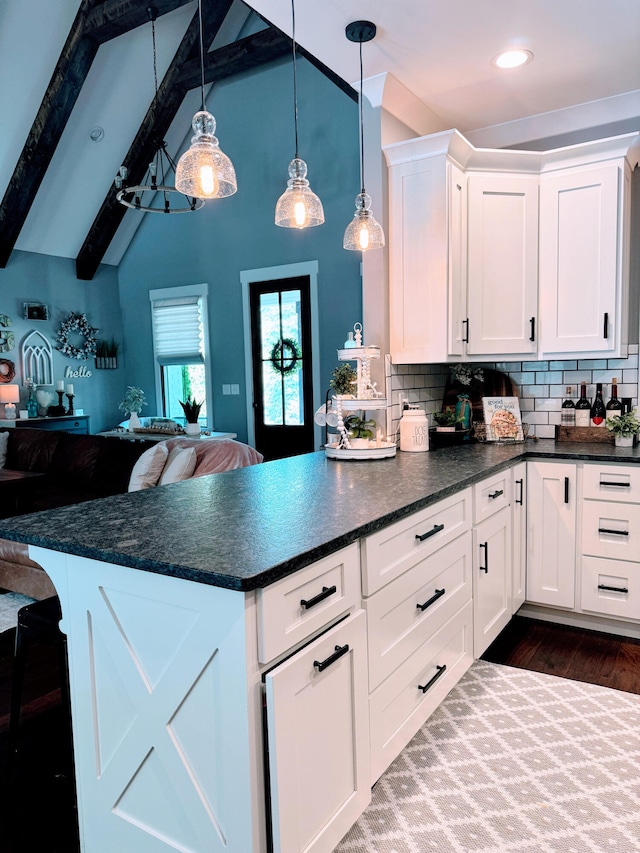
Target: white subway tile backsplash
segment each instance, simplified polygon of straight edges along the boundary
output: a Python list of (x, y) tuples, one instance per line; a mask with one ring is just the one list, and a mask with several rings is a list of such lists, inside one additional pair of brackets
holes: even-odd
[(541, 397), (535, 399), (535, 411), (560, 411), (562, 400), (559, 398), (547, 398)]
[(553, 439), (555, 436), (555, 426), (553, 425), (543, 426), (545, 425), (539, 425), (535, 427), (534, 434), (539, 438), (549, 438)]
[(577, 361), (549, 361), (549, 369), (553, 371), (558, 370), (565, 371), (576, 370), (578, 365), (577, 366)]
[(638, 383), (638, 370), (634, 369), (628, 370), (624, 369), (622, 372), (622, 379), (623, 383)]
[(549, 391), (548, 390), (549, 386), (543, 385), (525, 385), (520, 388), (520, 397), (534, 397), (538, 395), (548, 395)]
[(549, 416), (547, 412), (537, 412), (527, 412), (527, 415), (525, 421), (530, 424), (549, 424)]
[(596, 360), (578, 360), (578, 369), (591, 370), (597, 370), (606, 369), (607, 365), (606, 359), (600, 359)]

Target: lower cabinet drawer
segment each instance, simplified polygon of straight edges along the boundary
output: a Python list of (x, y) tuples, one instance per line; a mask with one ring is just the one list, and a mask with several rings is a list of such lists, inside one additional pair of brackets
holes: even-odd
[(588, 500), (583, 502), (582, 535), (582, 554), (622, 560), (640, 561), (640, 505), (635, 504)]
[(471, 600), (437, 632), (428, 639), (369, 696), (372, 785), (411, 739), (470, 666), (473, 660), (473, 607)]
[(360, 603), (360, 580), (358, 543), (354, 543), (258, 591), (257, 598), (258, 654), (261, 663), (267, 663), (324, 628), (337, 618)]
[(605, 615), (633, 619), (640, 619), (640, 565), (634, 562), (611, 560), (585, 556), (582, 560), (582, 582), (581, 605), (583, 610)]
[(369, 644), (369, 690), (373, 690), (430, 636), (442, 627), (471, 597), (472, 583), (471, 566), (472, 562), (471, 535), (469, 531), (424, 560), (363, 602), (363, 606), (367, 613)]

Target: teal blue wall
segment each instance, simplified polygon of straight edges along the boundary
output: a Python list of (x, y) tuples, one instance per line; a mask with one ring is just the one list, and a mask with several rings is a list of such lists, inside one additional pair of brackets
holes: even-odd
[[(90, 324), (100, 329), (99, 337), (113, 337), (122, 342), (122, 331), (116, 268), (102, 265), (92, 282), (77, 281), (74, 260), (18, 251), (13, 251), (6, 269), (0, 269), (0, 313), (8, 315), (13, 322), (11, 329), (15, 335), (15, 349), (0, 353), (0, 357), (9, 359), (15, 363), (17, 373), (14, 382), (22, 385), (23, 378), (20, 357), (20, 346), (25, 336), (35, 329), (43, 333), (54, 348), (54, 381), (63, 378), (66, 369), (76, 370), (83, 365), (93, 374), (89, 377), (64, 379), (74, 385), (75, 397), (73, 405), (91, 416), (91, 431), (96, 432), (112, 427), (122, 419), (122, 413), (118, 411), (117, 404), (124, 396), (127, 378), (121, 365), (117, 370), (96, 371), (94, 359), (76, 360), (67, 357), (55, 349), (55, 338), (61, 323), (71, 311), (85, 313)], [(45, 303), (49, 309), (49, 321), (28, 321), (23, 319), (23, 302)], [(70, 337), (70, 342), (78, 346), (82, 346), (82, 339)], [(21, 401), (26, 401), (26, 391), (21, 386)]]
[[(143, 387), (150, 401), (154, 395), (149, 289), (207, 282), (209, 286), (209, 330), (212, 349), (213, 408), (215, 429), (236, 431), (240, 440), (247, 438), (241, 271), (311, 260), (318, 260), (320, 352), (313, 354), (319, 362), (323, 393), (336, 362), (336, 350), (345, 341), (347, 331), (362, 317), (360, 254), (342, 250), (342, 235), (353, 214), (359, 184), (357, 104), (302, 59), (298, 63), (299, 126), (300, 154), (308, 163), (310, 184), (324, 204), (325, 224), (303, 231), (275, 227), (274, 205), (286, 186), (288, 161), (294, 156), (294, 144), (291, 61), (283, 61), (215, 87), (206, 104), (216, 118), (221, 149), (234, 161), (239, 191), (231, 198), (208, 202), (200, 212), (181, 216), (147, 215), (120, 265), (118, 273), (125, 345), (124, 362), (128, 383)], [(241, 396), (222, 396), (222, 384), (240, 384)], [(154, 414), (149, 406), (142, 414)]]

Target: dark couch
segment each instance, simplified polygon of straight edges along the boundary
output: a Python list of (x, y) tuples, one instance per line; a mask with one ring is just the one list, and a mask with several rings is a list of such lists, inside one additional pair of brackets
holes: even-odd
[[(0, 518), (59, 507), (126, 492), (132, 470), (139, 456), (155, 443), (148, 441), (129, 441), (116, 438), (31, 429), (6, 429), (9, 434), (5, 470), (36, 472), (43, 475), (14, 483), (0, 482)], [(38, 564), (29, 559), (27, 545), (0, 539), (0, 586), (38, 599), (54, 594), (53, 585)]]

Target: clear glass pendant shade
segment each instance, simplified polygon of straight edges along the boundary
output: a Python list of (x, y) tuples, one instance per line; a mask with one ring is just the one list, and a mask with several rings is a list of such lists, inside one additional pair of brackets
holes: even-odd
[(216, 126), (215, 118), (205, 109), (195, 114), (192, 123), (194, 134), (191, 140), (191, 146), (179, 159), (176, 170), (176, 188), (185, 195), (201, 199), (229, 197), (237, 191), (236, 175), (232, 162), (221, 150), (217, 139), (214, 134)]
[(307, 165), (302, 159), (296, 158), (289, 163), (287, 188), (277, 202), (275, 214), (275, 224), (280, 227), (295, 228), (301, 229), (322, 224), (324, 220), (324, 213), (322, 204), (318, 196), (312, 191), (306, 178), (307, 172)]
[(371, 205), (371, 198), (366, 192), (361, 192), (356, 198), (356, 211), (352, 220), (345, 230), (343, 241), (343, 248), (347, 250), (363, 251), (385, 247), (385, 236), (382, 228), (373, 215), (370, 209)]

